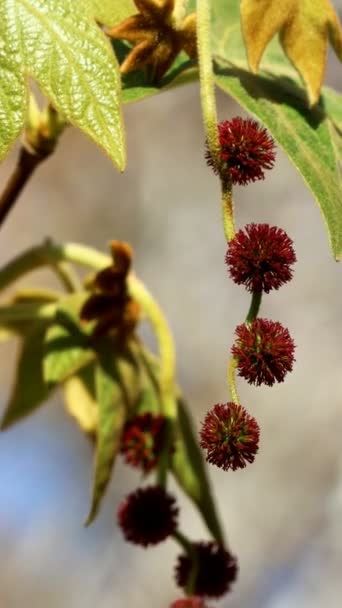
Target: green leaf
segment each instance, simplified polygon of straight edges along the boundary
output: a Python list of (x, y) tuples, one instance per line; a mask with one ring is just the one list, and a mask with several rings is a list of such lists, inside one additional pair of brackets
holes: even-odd
[(0, 5), (0, 160), (4, 157), (20, 133), (23, 127), (25, 119), (28, 96), (25, 84), (23, 71), (21, 70), (20, 53), (20, 42), (19, 37), (13, 35), (15, 24), (15, 18), (7, 6), (8, 2), (1, 2)]
[(133, 410), (131, 415), (139, 415), (148, 412), (157, 415), (161, 413), (160, 389), (158, 380), (159, 374), (159, 365), (158, 360), (140, 343), (132, 344), (130, 350), (132, 359), (134, 360), (135, 382), (135, 399), (130, 399), (133, 406), (129, 411)]
[(89, 0), (93, 9), (93, 13), (99, 22), (108, 26), (112, 27), (118, 24), (131, 15), (138, 12), (133, 0)]
[(42, 323), (33, 327), (23, 340), (20, 354), (18, 360), (14, 385), (12, 391), (7, 408), (1, 423), (1, 429), (7, 428), (30, 414), (47, 400), (51, 393), (51, 388), (45, 383), (42, 372), (42, 365), (44, 349), (44, 339), (46, 328)]
[(101, 502), (107, 489), (112, 473), (113, 466), (115, 458), (120, 446), (120, 441), (122, 429), (125, 422), (126, 412), (124, 398), (115, 362), (111, 356), (105, 351), (101, 360), (96, 363), (95, 374), (96, 398), (98, 403), (99, 411), (99, 416), (97, 432), (97, 442), (94, 480), (91, 507), (86, 523), (87, 526), (93, 522), (99, 510)]
[(74, 375), (66, 380), (63, 387), (64, 391), (65, 406), (67, 411), (76, 421), (82, 430), (88, 434), (94, 434), (97, 430), (98, 425), (99, 409), (96, 399), (95, 384), (95, 365), (94, 362), (81, 369)]
[(339, 159), (338, 146), (334, 140), (333, 125), (340, 120), (342, 97), (328, 89), (323, 90), (321, 103), (309, 110), (305, 91), (295, 70), (287, 59), (278, 42), (274, 40), (269, 46), (261, 64), (262, 70), (257, 77), (249, 72), (246, 57), (245, 49), (241, 33), (239, 13), (239, 3), (235, 0), (213, 0), (213, 45), (216, 62), (215, 68), (217, 85), (236, 100), (267, 127), (298, 170), (311, 190), (322, 213), (328, 232), (332, 252), (337, 259), (342, 255), (342, 188), (341, 175), (338, 164)]
[(337, 130), (339, 131), (341, 139), (342, 137), (342, 95), (334, 90), (328, 87), (324, 87), (322, 93), (322, 100), (327, 114)]
[(89, 341), (89, 335), (80, 327), (79, 314), (80, 308), (85, 298), (76, 294), (64, 299), (57, 309), (55, 323), (51, 325), (47, 331), (44, 346), (44, 353), (43, 372), (45, 381), (51, 385), (62, 382), (72, 375), (81, 368), (87, 365), (95, 356), (95, 352), (90, 348)]
[(339, 156), (333, 140), (333, 124), (319, 107), (310, 111), (298, 98), (295, 102), (291, 94), (291, 85), (286, 82), (286, 90), (280, 88), (279, 81), (261, 76), (255, 76), (246, 71), (221, 63), (217, 70), (216, 81), (219, 87), (233, 97), (247, 110), (262, 121), (299, 171), (315, 197), (328, 230), (330, 245), (335, 258), (340, 258), (342, 254), (342, 186), (341, 175), (338, 164)]
[(172, 463), (173, 473), (178, 483), (191, 500), (197, 505), (209, 530), (213, 536), (219, 543), (224, 544), (224, 537), (213, 500), (204, 462), (201, 451), (194, 435), (193, 426), (190, 415), (183, 400), (179, 398), (178, 402), (179, 420), (179, 430), (175, 445), (175, 450), (172, 456)]
[(140, 415), (148, 412), (154, 415), (159, 415), (161, 412), (161, 405), (160, 396), (151, 378), (144, 372), (140, 377), (140, 390), (137, 403), (135, 409), (135, 414)]
[(118, 65), (109, 43), (101, 30), (90, 17), (87, 0), (68, 1), (62, 0), (3, 0), (0, 5), (0, 157), (4, 156), (24, 125), (25, 113), (27, 109), (27, 95), (24, 84), (24, 76), (31, 75), (54, 106), (70, 123), (78, 127), (101, 146), (121, 171), (125, 165), (125, 149), (120, 96), (121, 83)]
[[(192, 82), (198, 80), (198, 69), (194, 61), (189, 60), (185, 53), (180, 53), (170, 69), (157, 85), (151, 85), (149, 81), (147, 72), (143, 70), (122, 75), (123, 99), (123, 103), (127, 104), (137, 102), (160, 93)], [(120, 63), (122, 63), (130, 49), (127, 43), (119, 41), (112, 41), (112, 45)]]

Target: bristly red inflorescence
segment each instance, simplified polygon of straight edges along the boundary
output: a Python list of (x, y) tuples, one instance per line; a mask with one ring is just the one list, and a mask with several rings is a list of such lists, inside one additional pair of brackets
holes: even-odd
[(177, 524), (178, 509), (175, 503), (175, 499), (159, 486), (148, 486), (150, 487), (140, 488), (127, 496), (127, 497), (120, 506), (118, 512), (118, 523), (127, 541), (143, 546), (154, 545), (164, 540), (175, 531)]
[(157, 464), (158, 458), (163, 446), (163, 440), (165, 432), (165, 418), (160, 415), (154, 415), (147, 411), (146, 413), (138, 415), (126, 422), (121, 438), (120, 450), (128, 464), (142, 469), (146, 473), (152, 470)]
[(293, 242), (283, 229), (265, 224), (259, 224), (251, 223), (242, 230), (238, 231), (233, 239), (229, 243), (225, 259), (228, 266), (230, 276), (235, 283), (244, 285), (251, 292), (268, 292), (273, 289), (277, 289), (292, 278), (292, 266), (296, 261), (296, 256), (293, 247)]
[[(229, 591), (237, 576), (238, 568), (236, 558), (223, 548), (214, 542), (199, 542), (192, 545), (195, 554), (196, 562), (197, 571), (196, 569), (193, 585), (194, 593), (199, 596), (220, 597)], [(181, 554), (178, 558), (176, 566), (176, 581), (179, 586), (185, 589), (189, 580), (189, 577), (193, 575), (193, 562), (187, 554)]]
[(239, 117), (235, 117), (229, 121), (224, 121), (218, 124), (221, 167), (217, 168), (208, 149), (206, 153), (206, 159), (209, 166), (211, 166), (216, 173), (220, 173), (222, 177), (229, 176), (233, 184), (245, 185), (251, 182), (264, 179), (264, 171), (273, 168), (275, 157), (275, 145), (274, 141), (265, 128), (261, 127), (256, 121)]
[(232, 355), (237, 359), (237, 367), (239, 375), (245, 378), (249, 383), (258, 385), (265, 384), (271, 386), (276, 382), (282, 382), (286, 374), (292, 370), (294, 359), (294, 354), (295, 346), (288, 329), (283, 327), (279, 322), (275, 322), (265, 319), (257, 318), (250, 324), (245, 323), (238, 326), (236, 330), (237, 339), (232, 348)]
[(247, 463), (252, 463), (258, 450), (258, 446), (260, 430), (257, 421), (240, 405), (232, 403), (216, 404), (207, 414), (203, 423), (200, 435), (201, 439), (200, 444), (202, 448), (207, 450), (207, 461), (225, 470), (243, 468), (247, 466)]
[(196, 596), (191, 596), (193, 597), (188, 597), (179, 599), (173, 602), (170, 606), (170, 608), (207, 608), (207, 607), (203, 599), (203, 598)]

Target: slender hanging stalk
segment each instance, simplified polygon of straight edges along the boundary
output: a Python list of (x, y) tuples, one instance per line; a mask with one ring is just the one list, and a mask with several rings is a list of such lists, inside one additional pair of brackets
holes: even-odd
[(213, 160), (215, 166), (219, 171), (220, 163), (220, 148), (218, 132), (218, 122), (215, 95), (215, 86), (212, 67), (211, 42), (210, 13), (210, 0), (197, 0), (197, 33), (198, 53), (200, 80), (200, 85), (202, 112), (205, 131), (208, 149)]

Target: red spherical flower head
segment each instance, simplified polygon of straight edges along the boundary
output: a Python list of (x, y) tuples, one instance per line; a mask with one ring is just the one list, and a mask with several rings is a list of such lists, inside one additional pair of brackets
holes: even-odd
[(179, 599), (174, 602), (170, 605), (170, 608), (207, 608), (207, 606), (204, 602), (203, 598), (196, 596), (191, 596), (193, 597), (188, 597)]
[(257, 421), (252, 417), (248, 413), (241, 405), (237, 405), (233, 403), (216, 404), (212, 410), (208, 412), (203, 423), (200, 435), (201, 439), (200, 444), (202, 448), (207, 450), (207, 461), (225, 470), (242, 468), (246, 467), (247, 463), (252, 463), (258, 450), (258, 446), (260, 430)]
[(157, 465), (158, 457), (162, 449), (165, 429), (165, 417), (158, 415), (156, 416), (148, 412), (137, 416), (126, 422), (121, 439), (121, 444), (120, 449), (125, 458), (126, 462), (131, 465), (142, 469), (146, 473), (152, 470)]
[[(264, 171), (268, 169), (272, 169), (275, 161), (275, 145), (273, 140), (265, 129), (259, 125), (256, 121), (239, 117), (236, 117), (229, 121), (224, 121), (218, 124), (221, 161), (221, 167), (219, 170), (223, 177), (227, 172), (233, 184), (245, 185), (250, 182), (254, 182), (264, 178)], [(217, 173), (218, 171), (208, 150), (206, 156), (209, 167), (210, 165)]]
[(293, 247), (293, 242), (283, 229), (265, 224), (259, 224), (251, 223), (242, 230), (238, 231), (228, 246), (225, 260), (228, 266), (230, 276), (235, 283), (244, 285), (251, 292), (268, 292), (279, 287), (292, 279), (292, 266), (296, 261), (296, 256)]
[[(199, 596), (220, 597), (230, 590), (232, 584), (236, 579), (238, 570), (237, 561), (230, 553), (214, 542), (201, 542), (192, 544), (194, 549), (197, 562), (194, 584), (194, 593)], [(181, 554), (178, 558), (176, 566), (176, 582), (181, 588), (186, 588), (189, 579), (193, 574), (193, 563), (189, 556), (185, 554)]]
[(158, 486), (150, 486), (145, 488), (141, 488), (130, 494), (123, 502), (120, 506), (118, 512), (118, 523), (122, 530), (127, 541), (144, 546), (157, 544), (165, 539), (175, 531), (177, 523), (178, 509), (175, 504), (175, 499), (171, 496), (162, 488)]
[(294, 359), (294, 352), (295, 346), (287, 328), (285, 328), (278, 322), (257, 318), (250, 324), (245, 324), (239, 325), (236, 329), (237, 340), (232, 349), (232, 354), (237, 360), (237, 366), (239, 375), (245, 378), (249, 383), (258, 385), (265, 384), (271, 386), (276, 382), (282, 382), (287, 372), (292, 371)]

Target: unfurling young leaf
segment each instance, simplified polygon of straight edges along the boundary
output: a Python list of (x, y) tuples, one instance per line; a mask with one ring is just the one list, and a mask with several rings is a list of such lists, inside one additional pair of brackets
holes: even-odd
[(106, 356), (101, 356), (99, 361), (97, 361), (95, 369), (96, 400), (98, 404), (98, 420), (96, 450), (95, 469), (91, 506), (89, 514), (86, 521), (86, 525), (91, 525), (97, 514), (103, 497), (106, 491), (111, 478), (114, 461), (120, 446), (120, 442), (121, 434), (126, 417), (126, 407), (125, 400), (121, 385), (121, 380), (118, 375), (115, 360), (106, 350)]
[(23, 127), (27, 108), (27, 95), (25, 80), (27, 74), (33, 76), (43, 92), (66, 120), (83, 131), (101, 146), (121, 171), (125, 165), (125, 147), (121, 108), (121, 87), (119, 69), (110, 45), (90, 14), (88, 0), (69, 1), (59, 0), (8, 0), (0, 2), (0, 159), (4, 156)]
[(241, 0), (241, 13), (242, 27), (247, 50), (249, 63), (252, 71), (257, 72), (261, 58), (266, 47), (275, 34), (279, 32), (280, 42), (287, 56), (298, 71), (306, 85), (311, 106), (315, 104), (319, 98), (325, 71), (328, 43), (329, 41), (342, 62), (342, 28), (337, 15), (330, 0), (277, 0)]
[(18, 361), (14, 385), (12, 391), (8, 405), (1, 423), (1, 428), (4, 429), (19, 421), (30, 414), (41, 405), (45, 402), (51, 393), (51, 389), (44, 380), (42, 370), (44, 347), (44, 338), (47, 327), (43, 324), (38, 324), (31, 329), (23, 339), (21, 350)]

